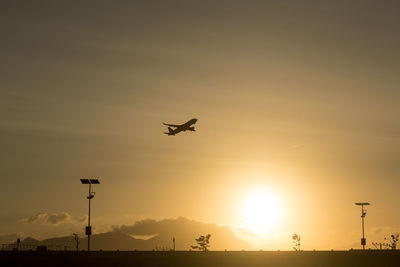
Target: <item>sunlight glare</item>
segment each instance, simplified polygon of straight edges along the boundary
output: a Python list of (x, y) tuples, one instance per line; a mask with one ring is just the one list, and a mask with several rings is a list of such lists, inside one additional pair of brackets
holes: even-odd
[(243, 221), (243, 226), (248, 230), (255, 233), (260, 234), (265, 234), (272, 230), (276, 226), (281, 222), (282, 212), (282, 206), (278, 198), (274, 195), (263, 189), (259, 189), (250, 193), (244, 200), (241, 207), (241, 213)]

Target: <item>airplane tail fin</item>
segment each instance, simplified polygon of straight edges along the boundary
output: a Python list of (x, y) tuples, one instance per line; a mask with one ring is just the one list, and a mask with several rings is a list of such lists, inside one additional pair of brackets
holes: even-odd
[(164, 134), (171, 135), (175, 135), (175, 134), (172, 128), (170, 127), (168, 127), (168, 132), (164, 132)]

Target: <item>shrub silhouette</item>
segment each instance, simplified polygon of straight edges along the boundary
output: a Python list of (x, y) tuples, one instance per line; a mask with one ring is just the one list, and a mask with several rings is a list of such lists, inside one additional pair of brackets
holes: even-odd
[(398, 233), (394, 233), (396, 234), (392, 234), (389, 238), (386, 238), (384, 239), (390, 243), (384, 244), (385, 247), (389, 249), (396, 250), (397, 244), (399, 241), (400, 234)]
[(300, 240), (301, 242), (301, 236), (295, 233), (292, 237), (294, 246), (293, 249), (296, 251), (300, 251), (301, 249), (301, 245)]
[(210, 247), (209, 242), (209, 240), (211, 236), (212, 235), (208, 234), (206, 235), (201, 235), (199, 238), (195, 239), (197, 243), (198, 244), (190, 247), (193, 249), (198, 249), (202, 251), (208, 251), (208, 247)]

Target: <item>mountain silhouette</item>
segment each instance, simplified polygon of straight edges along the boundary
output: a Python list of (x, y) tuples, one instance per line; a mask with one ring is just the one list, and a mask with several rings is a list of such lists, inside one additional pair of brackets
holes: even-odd
[[(241, 250), (243, 249), (248, 250), (255, 249), (248, 243), (238, 238), (228, 226), (223, 226), (191, 220), (183, 217), (175, 219), (168, 219), (157, 221), (149, 219), (138, 221), (132, 225), (114, 226), (114, 230), (106, 233), (95, 234), (91, 236), (91, 250), (167, 250), (172, 249), (172, 240), (175, 236), (176, 244), (176, 250), (189, 250), (191, 245), (195, 245), (195, 238), (205, 234), (211, 234), (210, 244), (211, 244), (210, 250)], [(40, 241), (32, 238), (27, 238), (21, 241), (21, 244), (38, 245), (43, 245), (47, 246), (51, 249), (57, 246), (61, 248), (68, 246), (70, 250), (75, 250), (75, 242), (72, 235), (61, 237), (51, 238)], [(87, 238), (82, 236), (80, 239), (79, 250), (87, 250)], [(147, 239), (137, 238), (137, 236), (151, 236)]]

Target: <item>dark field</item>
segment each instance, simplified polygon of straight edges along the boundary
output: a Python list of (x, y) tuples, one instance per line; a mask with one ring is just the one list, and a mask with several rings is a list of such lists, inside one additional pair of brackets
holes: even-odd
[(300, 252), (288, 251), (249, 251), (244, 252), (240, 251), (227, 251), (193, 252), (185, 251), (155, 252), (151, 251), (119, 252), (81, 252), (78, 254), (75, 252), (46, 252), (42, 253), (32, 252), (0, 252), (0, 266), (222, 266), (289, 266), (320, 267), (333, 266), (337, 267), (352, 266), (400, 266), (400, 251), (304, 251)]

